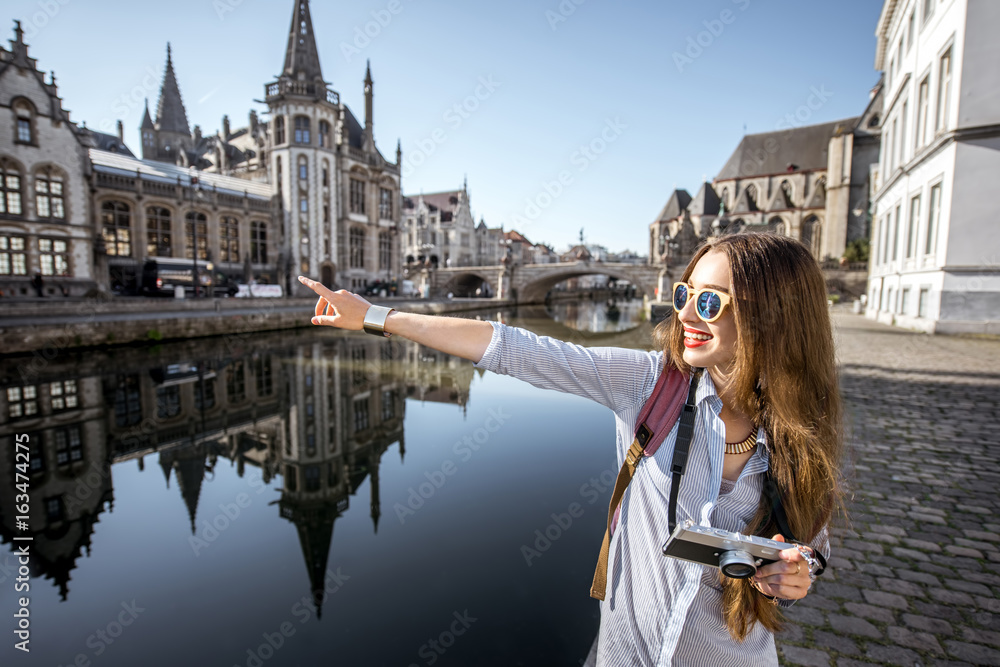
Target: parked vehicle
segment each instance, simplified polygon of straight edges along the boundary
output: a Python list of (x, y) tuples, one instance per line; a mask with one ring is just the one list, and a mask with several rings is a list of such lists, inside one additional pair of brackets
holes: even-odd
[[(193, 260), (174, 258), (156, 258), (146, 260), (143, 265), (141, 288), (141, 294), (149, 296), (174, 296), (177, 287), (182, 287), (186, 297), (194, 296), (194, 284), (193, 277), (194, 271)], [(236, 282), (223, 273), (216, 270), (211, 262), (198, 260), (198, 283), (200, 296), (226, 297), (235, 295), (238, 289)]]

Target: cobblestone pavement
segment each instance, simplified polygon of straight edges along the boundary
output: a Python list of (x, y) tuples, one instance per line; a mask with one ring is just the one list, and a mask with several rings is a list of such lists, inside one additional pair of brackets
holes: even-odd
[(787, 629), (777, 637), (782, 665), (1000, 665), (1000, 434), (1000, 340), (923, 335), (885, 326), (839, 310), (834, 315), (850, 459), (847, 464), (849, 517), (834, 529), (832, 566), (807, 597), (789, 611)]

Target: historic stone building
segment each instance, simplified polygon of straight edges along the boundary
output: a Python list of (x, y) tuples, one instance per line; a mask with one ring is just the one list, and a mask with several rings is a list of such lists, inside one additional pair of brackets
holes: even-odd
[(423, 265), (449, 267), (498, 265), (504, 253), (502, 228), (487, 228), (484, 219), (476, 225), (471, 210), (467, 184), (460, 190), (407, 196), (403, 198), (403, 222), (404, 236), (402, 253), (407, 266)]
[(997, 76), (1000, 48), (994, 34), (1000, 23), (1000, 4), (987, 0), (886, 0), (877, 27), (876, 69), (884, 73), (885, 89), (883, 149), (873, 189), (873, 229), (866, 315), (881, 321), (931, 332), (999, 333), (1000, 327), (1000, 236), (997, 232), (998, 207), (992, 190), (1000, 170), (1000, 100)]
[(308, 0), (296, 1), (283, 66), (278, 79), (265, 85), (264, 98), (270, 118), (264, 122), (251, 110), (247, 127), (232, 129), (228, 116), (222, 119), (222, 129), (212, 136), (203, 135), (199, 126), (190, 131), (168, 45), (167, 63), (155, 122), (147, 110), (140, 131), (145, 158), (253, 181), (269, 186), (279, 205), (270, 242), (277, 260), (277, 281), (291, 293), (305, 294), (304, 288), (292, 278), (300, 273), (315, 275), (328, 285), (356, 290), (373, 281), (399, 278), (401, 272), (399, 230), (401, 215), (400, 147), (398, 141), (394, 163), (385, 159), (376, 146), (374, 131), (374, 83), (369, 65), (364, 81), (365, 109), (363, 126), (323, 77)]
[(694, 199), (684, 190), (675, 190), (658, 217), (650, 226), (650, 262), (659, 263), (672, 256), (683, 262), (700, 240), (712, 235), (745, 231), (770, 231), (798, 238), (810, 248), (817, 260), (840, 259), (849, 240), (867, 237), (869, 173), (878, 156), (880, 125), (880, 91), (878, 87), (872, 94), (868, 108), (862, 116), (845, 120), (745, 136), (712, 183), (704, 183)]
[(0, 292), (6, 297), (82, 295), (94, 286), (93, 250), (94, 239), (88, 188), (90, 136), (71, 122), (59, 96), (54, 74), (47, 80), (34, 58), (29, 57), (20, 22), (16, 22), (15, 35), (8, 50), (0, 47)]

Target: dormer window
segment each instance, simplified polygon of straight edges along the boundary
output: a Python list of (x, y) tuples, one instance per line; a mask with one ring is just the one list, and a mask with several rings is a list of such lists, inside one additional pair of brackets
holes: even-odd
[(22, 99), (13, 104), (16, 117), (15, 136), (15, 142), (17, 143), (37, 145), (35, 133), (35, 114), (32, 105), (27, 101)]

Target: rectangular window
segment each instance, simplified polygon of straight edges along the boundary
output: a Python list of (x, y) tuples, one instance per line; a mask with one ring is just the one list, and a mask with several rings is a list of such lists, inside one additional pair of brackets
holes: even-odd
[(329, 172), (328, 168), (324, 166), (322, 169), (322, 184), (325, 188), (329, 186)]
[(239, 250), (239, 223), (237, 218), (227, 216), (222, 218), (220, 225), (220, 261), (224, 262), (237, 263), (240, 261)]
[(305, 491), (318, 491), (320, 488), (320, 468), (316, 465), (307, 465), (304, 470), (304, 483)]
[(56, 523), (61, 521), (64, 519), (65, 513), (64, 505), (61, 497), (52, 497), (45, 499), (46, 520), (50, 523)]
[(257, 357), (254, 362), (254, 373), (256, 377), (256, 392), (258, 397), (263, 397), (270, 396), (274, 391), (272, 370), (270, 357)]
[(365, 194), (364, 189), (365, 183), (360, 180), (351, 178), (350, 181), (350, 212), (364, 214), (365, 212)]
[(912, 258), (916, 255), (917, 245), (917, 235), (919, 227), (921, 195), (917, 195), (911, 199), (910, 203), (909, 218), (907, 226), (906, 251), (906, 259)]
[(389, 270), (391, 267), (392, 251), (392, 239), (389, 233), (384, 232), (379, 235), (379, 270)]
[(194, 401), (195, 409), (200, 411), (210, 409), (214, 407), (216, 403), (215, 386), (215, 378), (208, 378), (196, 383), (194, 389)]
[(928, 217), (928, 223), (925, 240), (925, 255), (933, 254), (936, 250), (936, 242), (937, 228), (940, 222), (941, 194), (942, 185), (939, 183), (931, 187), (930, 194)]
[(310, 144), (310, 121), (308, 117), (302, 116), (295, 117), (295, 143), (302, 144)]
[(17, 236), (12, 236), (0, 234), (0, 275), (27, 275), (26, 251), (26, 246), (25, 237)]
[(304, 213), (308, 213), (308, 197), (300, 197), (300, 212)]
[(40, 268), (43, 276), (70, 276), (69, 263), (69, 256), (67, 244), (65, 240), (57, 239), (43, 239), (38, 239)]
[(57, 466), (64, 466), (79, 462), (83, 459), (83, 452), (82, 441), (79, 426), (74, 425), (66, 428), (56, 429), (53, 433), (53, 437), (55, 442), (56, 460)]
[(29, 461), (29, 468), (32, 475), (39, 474), (45, 471), (45, 462), (44, 455), (39, 436), (34, 435), (30, 438)]
[(30, 119), (18, 118), (17, 125), (18, 137), (18, 141), (24, 143), (32, 143), (31, 123)]
[(385, 188), (380, 188), (379, 217), (383, 219), (392, 219), (393, 214), (392, 199), (392, 191)]
[(899, 259), (899, 233), (901, 218), (901, 206), (897, 205), (895, 209), (895, 215), (892, 234), (893, 237), (892, 242), (892, 260), (895, 261)]
[(889, 134), (888, 155), (888, 163), (889, 167), (888, 172), (890, 174), (895, 170), (896, 162), (896, 154), (895, 145), (898, 135), (898, 119), (894, 118), (891, 125), (891, 129)]
[(358, 399), (353, 402), (354, 431), (359, 432), (365, 430), (369, 427), (369, 402), (368, 397)]
[(178, 385), (172, 385), (164, 387), (157, 387), (157, 418), (172, 418), (180, 415), (180, 394)]
[(37, 387), (29, 385), (22, 387), (13, 387), (6, 389), (7, 397), (9, 418), (14, 419), (33, 416), (38, 414), (38, 402)]
[(285, 465), (285, 477), (286, 487), (289, 492), (297, 492), (297, 473), (295, 468), (289, 465)]
[[(906, 158), (907, 119), (908, 113), (908, 102), (905, 100), (902, 106), (900, 118), (901, 130), (898, 141), (898, 163), (901, 167), (905, 164)], [(904, 94), (904, 95), (908, 93), (908, 89)]]
[(928, 314), (930, 292), (929, 288), (920, 288), (919, 294), (918, 309), (917, 316), (921, 318), (926, 318)]
[(77, 383), (74, 379), (54, 382), (50, 386), (50, 398), (52, 411), (67, 410), (79, 407), (78, 398)]
[(907, 54), (913, 45), (915, 28), (915, 10), (912, 10), (909, 16), (906, 37), (906, 48)]
[(114, 409), (116, 426), (120, 427), (138, 424), (142, 418), (141, 396), (139, 378), (137, 374), (118, 376), (117, 386), (115, 392)]
[(932, 16), (934, 10), (935, 0), (923, 0), (923, 15), (922, 17), (924, 23)]
[(941, 58), (939, 65), (939, 81), (937, 105), (935, 125), (935, 131), (939, 132), (946, 129), (949, 120), (951, 89), (952, 68), (951, 65), (951, 50), (949, 49)]
[(906, 287), (901, 290), (901, 298), (900, 303), (899, 314), (905, 315), (909, 314), (910, 288)]
[(308, 180), (308, 165), (304, 162), (299, 163), (299, 176), (300, 180)]
[(915, 126), (915, 148), (919, 148), (923, 146), (926, 141), (929, 110), (929, 76), (923, 79), (919, 85), (917, 105), (917, 116)]
[(227, 368), (227, 397), (229, 402), (234, 403), (238, 403), (244, 401), (246, 397), (245, 380), (245, 369), (243, 361), (234, 362), (234, 363)]
[(386, 390), (382, 392), (382, 420), (385, 421), (395, 418), (396, 414), (396, 394), (395, 390)]
[(61, 181), (52, 179), (45, 175), (37, 175), (35, 179), (36, 201), (36, 215), (41, 218), (49, 218), (61, 220), (65, 218), (65, 211), (63, 195), (63, 186)]
[(4, 176), (0, 184), (0, 212), (18, 216), (22, 215), (21, 186), (21, 178), (19, 174), (6, 173), (0, 169), (0, 175)]

